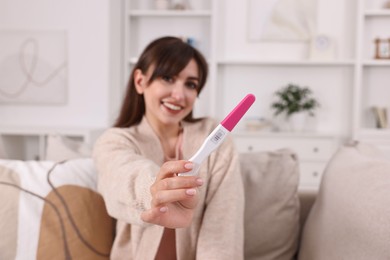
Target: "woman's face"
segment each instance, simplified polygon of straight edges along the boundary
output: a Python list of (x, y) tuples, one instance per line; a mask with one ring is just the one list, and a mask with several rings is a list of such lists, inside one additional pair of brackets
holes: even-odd
[(167, 76), (163, 76), (152, 81), (150, 85), (147, 84), (153, 72), (153, 66), (147, 71), (146, 75), (139, 70), (135, 70), (135, 85), (138, 93), (143, 94), (145, 102), (145, 113), (146, 117), (151, 124), (158, 129), (163, 129), (167, 127), (172, 127), (172, 125), (179, 125), (179, 122), (185, 118), (192, 110), (197, 96), (197, 91), (199, 83), (199, 77), (198, 66), (194, 59), (191, 59), (187, 65), (178, 75), (171, 77)]

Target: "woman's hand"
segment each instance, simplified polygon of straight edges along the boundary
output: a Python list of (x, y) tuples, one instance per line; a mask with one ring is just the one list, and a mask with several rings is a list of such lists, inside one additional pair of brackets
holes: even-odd
[(182, 161), (170, 161), (163, 164), (156, 178), (156, 180), (150, 189), (152, 196), (151, 209), (144, 211), (141, 215), (141, 219), (146, 222), (155, 224), (170, 228), (177, 228), (186, 227), (191, 224), (194, 212), (199, 200), (198, 190), (197, 188), (203, 184), (203, 180), (197, 176), (177, 176), (177, 173), (186, 172), (192, 169), (193, 165), (191, 162), (180, 160)]

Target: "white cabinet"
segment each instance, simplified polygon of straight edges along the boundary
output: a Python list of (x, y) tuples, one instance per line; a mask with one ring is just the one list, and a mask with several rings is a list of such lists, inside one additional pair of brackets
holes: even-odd
[(234, 141), (239, 152), (269, 151), (286, 148), (290, 149), (297, 154), (300, 168), (300, 186), (318, 187), (321, 177), (327, 163), (338, 147), (340, 140), (333, 135), (308, 134), (278, 133), (239, 133), (234, 134)]
[[(376, 59), (376, 49), (375, 39), (379, 38), (390, 41), (390, 9), (385, 9), (384, 4), (388, 1), (382, 0), (359, 0), (358, 3), (356, 36), (356, 59), (355, 70), (353, 120), (353, 137), (358, 140), (369, 142), (380, 146), (386, 152), (390, 155), (390, 123), (387, 127), (379, 129), (376, 124), (375, 114), (372, 107), (381, 107), (386, 109), (390, 114), (390, 98), (389, 94), (390, 66), (390, 54), (383, 54), (388, 58), (380, 59)], [(388, 119), (390, 118), (388, 113)]]
[(50, 135), (59, 135), (73, 139), (84, 143), (92, 147), (94, 142), (104, 129), (86, 128), (53, 127), (42, 127), (20, 126), (0, 126), (0, 158), (27, 160), (38, 160), (44, 158), (46, 150), (47, 138)]

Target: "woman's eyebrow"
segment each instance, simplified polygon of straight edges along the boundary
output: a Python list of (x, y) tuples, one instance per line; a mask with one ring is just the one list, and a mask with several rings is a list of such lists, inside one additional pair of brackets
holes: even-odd
[(199, 78), (194, 76), (190, 76), (186, 79), (190, 80), (194, 80), (199, 81)]

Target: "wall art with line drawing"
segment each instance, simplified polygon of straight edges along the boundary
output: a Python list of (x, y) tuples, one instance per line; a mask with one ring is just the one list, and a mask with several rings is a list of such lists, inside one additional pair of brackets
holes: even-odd
[(315, 34), (317, 19), (317, 0), (249, 0), (248, 7), (248, 17), (249, 21), (248, 30), (248, 35), (249, 41), (307, 41)]
[(67, 103), (67, 37), (65, 31), (38, 31), (16, 30), (0, 30), (0, 104), (16, 104), (59, 105)]

